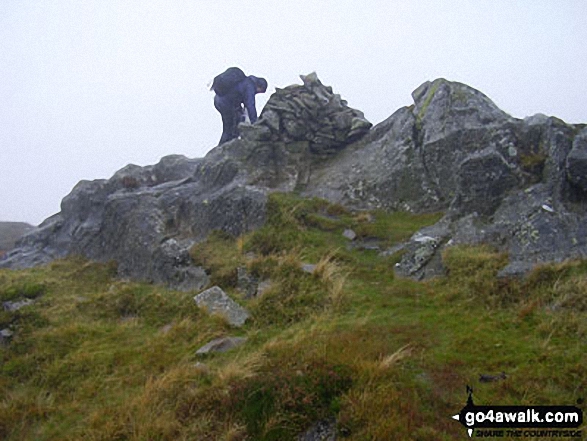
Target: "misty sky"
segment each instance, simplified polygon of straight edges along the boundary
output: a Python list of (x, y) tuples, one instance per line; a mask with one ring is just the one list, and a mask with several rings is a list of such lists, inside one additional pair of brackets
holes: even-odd
[(587, 123), (587, 0), (366, 0), (360, 1), (330, 0), (123, 0), (0, 0), (0, 221), (26, 221), (35, 224), (58, 211), (61, 200), (79, 180), (107, 178), (127, 164), (148, 165), (171, 153), (200, 158), (216, 145), (221, 134), (221, 118), (214, 108), (209, 85), (214, 76), (233, 65), (269, 81), (268, 94), (256, 96), (259, 112), (275, 86), (281, 87), (300, 82), (298, 75), (316, 71), (324, 84), (331, 86), (373, 123), (381, 122), (399, 108), (412, 104), (411, 92), (425, 81), (441, 77), (465, 83), (485, 93), (502, 109), (518, 119), (538, 113), (556, 116), (570, 123)]

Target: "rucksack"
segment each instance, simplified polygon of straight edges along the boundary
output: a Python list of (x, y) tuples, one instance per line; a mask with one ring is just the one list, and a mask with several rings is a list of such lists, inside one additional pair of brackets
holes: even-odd
[(215, 77), (211, 88), (217, 95), (221, 96), (225, 95), (231, 91), (235, 86), (246, 78), (245, 74), (240, 68), (236, 67), (230, 67), (224, 72)]

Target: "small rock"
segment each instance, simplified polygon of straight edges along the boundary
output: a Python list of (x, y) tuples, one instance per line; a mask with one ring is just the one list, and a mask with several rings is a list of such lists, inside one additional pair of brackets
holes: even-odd
[(426, 235), (422, 234), (418, 231), (412, 238), (413, 241), (419, 243), (423, 244), (430, 243), (436, 243), (437, 239), (433, 237)]
[(313, 425), (309, 430), (302, 434), (297, 437), (297, 441), (336, 441), (337, 435), (336, 437), (337, 427), (336, 420), (333, 418), (322, 420)]
[(17, 311), (24, 307), (28, 306), (34, 303), (34, 301), (30, 299), (25, 298), (24, 300), (12, 302), (12, 301), (3, 302), (3, 307), (5, 311)]
[(0, 330), (0, 345), (4, 345), (9, 343), (13, 336), (13, 332), (9, 329), (5, 328), (7, 329), (4, 329)]
[(242, 327), (250, 315), (246, 310), (229, 297), (222, 289), (217, 286), (215, 286), (193, 297), (199, 307), (204, 308), (211, 314), (218, 314), (223, 317), (233, 326)]
[(402, 251), (406, 248), (406, 244), (405, 243), (401, 243), (393, 246), (390, 248), (386, 250), (381, 252), (380, 255), (382, 257), (389, 257), (393, 255), (398, 252)]
[(499, 279), (522, 279), (532, 271), (536, 266), (536, 264), (531, 262), (515, 261), (508, 264), (508, 265), (498, 272), (497, 277)]
[(13, 336), (13, 332), (10, 329), (6, 328), (1, 330), (0, 331), (0, 336), (7, 338), (9, 338)]
[(354, 249), (364, 251), (381, 251), (380, 240), (374, 236), (370, 238), (366, 238), (362, 240), (357, 240), (347, 244), (347, 249)]
[(213, 340), (200, 348), (196, 352), (197, 355), (203, 355), (211, 353), (219, 353), (226, 352), (239, 346), (243, 345), (248, 339), (244, 337), (222, 337)]
[(352, 229), (347, 229), (343, 232), (343, 236), (347, 239), (351, 241), (353, 241), (356, 239), (357, 235)]
[(501, 372), (501, 373), (497, 375), (481, 374), (478, 381), (486, 383), (489, 382), (494, 382), (502, 380), (505, 380), (507, 377), (505, 373), (506, 372)]
[(272, 281), (268, 280), (267, 280), (260, 282), (257, 288), (256, 296), (259, 297), (261, 296), (270, 289), (273, 285)]
[(441, 276), (446, 275), (446, 269), (442, 262), (441, 253), (436, 252), (435, 250), (427, 246), (423, 246), (413, 252), (409, 251), (403, 256), (401, 261), (394, 268), (396, 274), (401, 277), (407, 277), (416, 280), (425, 280)]
[(316, 269), (317, 265), (313, 264), (302, 264), (302, 270), (307, 273), (312, 274), (313, 274)]
[(237, 270), (237, 289), (248, 299), (253, 298), (257, 294), (258, 288), (258, 282), (257, 278), (250, 274), (245, 267), (238, 267)]

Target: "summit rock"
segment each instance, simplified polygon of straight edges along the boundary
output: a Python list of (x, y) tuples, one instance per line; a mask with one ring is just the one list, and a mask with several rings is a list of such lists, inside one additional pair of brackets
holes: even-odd
[(37, 265), (74, 254), (101, 261), (116, 260), (120, 275), (165, 284), (181, 290), (200, 290), (209, 283), (205, 270), (194, 266), (187, 251), (215, 228), (236, 236), (264, 225), (267, 197), (272, 192), (295, 192), (308, 197), (321, 197), (357, 210), (402, 210), (417, 213), (442, 211), (446, 215), (437, 224), (417, 233), (403, 248), (405, 253), (396, 270), (401, 275), (419, 278), (442, 274), (442, 250), (452, 245), (488, 243), (510, 255), (510, 265), (502, 271), (503, 276), (515, 275), (541, 263), (587, 256), (587, 186), (586, 182), (587, 130), (584, 125), (573, 125), (541, 114), (522, 120), (509, 116), (482, 93), (466, 85), (442, 79), (424, 83), (412, 93), (414, 104), (402, 108), (373, 128), (360, 111), (351, 108), (332, 88), (323, 85), (315, 74), (301, 77), (303, 84), (289, 86), (273, 93), (255, 125), (241, 126), (242, 137), (212, 149), (204, 158), (191, 159), (178, 155), (166, 156), (156, 165), (144, 167), (129, 165), (107, 180), (82, 181), (63, 200), (60, 211), (21, 239), (15, 248), (0, 263), (0, 267), (19, 268)]

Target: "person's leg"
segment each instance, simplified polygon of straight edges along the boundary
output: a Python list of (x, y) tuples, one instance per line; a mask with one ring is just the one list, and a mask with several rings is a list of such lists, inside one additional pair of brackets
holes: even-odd
[(222, 113), (223, 127), (223, 132), (219, 144), (222, 144), (231, 140), (239, 136), (235, 132), (235, 128), (236, 124), (234, 112), (231, 110)]
[(236, 116), (233, 105), (231, 105), (221, 98), (223, 97), (215, 96), (214, 103), (215, 107), (221, 115), (223, 124), (223, 132), (220, 140), (219, 145), (227, 142), (237, 137), (236, 128), (238, 121), (236, 120)]

